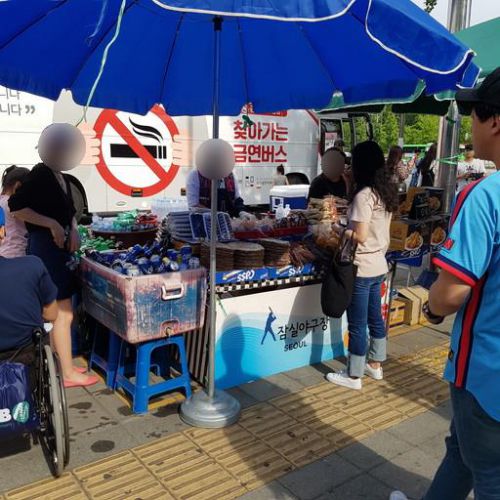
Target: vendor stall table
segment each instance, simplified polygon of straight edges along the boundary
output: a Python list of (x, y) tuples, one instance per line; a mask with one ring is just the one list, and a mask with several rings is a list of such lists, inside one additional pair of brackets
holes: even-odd
[[(344, 339), (347, 327), (345, 318), (337, 320), (325, 316), (322, 311), (320, 301), (321, 275), (311, 275), (220, 285), (216, 287), (217, 301), (217, 311), (215, 365), (215, 375), (216, 387), (221, 389), (228, 388), (290, 370), (345, 355)], [(206, 380), (208, 360), (206, 346), (208, 342), (208, 328), (203, 328), (186, 338), (190, 373), (203, 384)]]

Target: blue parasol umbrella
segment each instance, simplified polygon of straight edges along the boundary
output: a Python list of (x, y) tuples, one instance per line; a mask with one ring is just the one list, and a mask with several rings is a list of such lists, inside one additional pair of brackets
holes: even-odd
[[(474, 84), (479, 71), (471, 62), (474, 53), (409, 0), (54, 0), (0, 0), (0, 84), (54, 99), (65, 89), (71, 90), (76, 103), (145, 114), (154, 104), (161, 103), (170, 115), (214, 115), (213, 137), (218, 137), (218, 115), (238, 115), (245, 104), (251, 103), (256, 112), (325, 107), (335, 92), (341, 92), (345, 103), (406, 97), (424, 84), (428, 94)], [(224, 393), (214, 391), (213, 360), (215, 336), (215, 293), (210, 294), (210, 369), (208, 394), (199, 393), (183, 405), (182, 418), (195, 425), (223, 426), (238, 419), (239, 405)], [(216, 225), (212, 223), (210, 286), (214, 291)], [(216, 182), (212, 181), (212, 221), (216, 212)]]

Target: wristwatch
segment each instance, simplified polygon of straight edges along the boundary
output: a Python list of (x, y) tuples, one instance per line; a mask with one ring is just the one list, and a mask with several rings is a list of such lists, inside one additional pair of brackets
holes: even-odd
[(423, 313), (429, 322), (436, 325), (440, 324), (444, 321), (445, 317), (443, 316), (439, 316), (432, 313), (429, 306), (429, 302), (427, 301), (423, 306)]

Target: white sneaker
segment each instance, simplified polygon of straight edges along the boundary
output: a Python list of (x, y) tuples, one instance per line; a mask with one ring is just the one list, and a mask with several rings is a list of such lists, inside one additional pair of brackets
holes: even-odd
[(389, 500), (408, 500), (408, 498), (405, 494), (400, 491), (393, 491), (390, 496)]
[(381, 366), (377, 369), (372, 368), (368, 363), (365, 366), (365, 374), (373, 379), (378, 381), (383, 380), (383, 370)]
[(345, 371), (340, 372), (331, 372), (326, 375), (326, 379), (330, 382), (334, 384), (356, 390), (362, 390), (362, 383), (360, 378), (356, 379), (351, 379)]

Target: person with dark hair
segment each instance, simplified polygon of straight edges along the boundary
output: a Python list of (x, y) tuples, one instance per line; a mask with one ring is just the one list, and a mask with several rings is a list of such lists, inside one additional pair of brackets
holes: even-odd
[(288, 185), (289, 183), (287, 178), (285, 175), (285, 170), (283, 165), (279, 165), (276, 169), (276, 173), (273, 177), (273, 186), (279, 186)]
[(51, 124), (42, 132), (38, 145), (38, 150), (42, 163), (35, 165), (21, 186), (9, 200), (9, 207), (14, 217), (25, 222), (28, 232), (27, 254), (40, 258), (57, 288), (57, 303), (59, 311), (51, 333), (54, 346), (60, 358), (65, 387), (91, 386), (99, 381), (97, 377), (87, 375), (73, 365), (71, 343), (71, 328), (73, 317), (72, 297), (77, 290), (78, 282), (77, 277), (71, 267), (72, 254), (80, 248), (80, 239), (75, 215), (76, 211), (71, 192), (71, 183), (66, 172), (76, 167), (83, 156), (85, 148), (85, 140), (81, 133), (70, 124)]
[(483, 161), (475, 158), (474, 148), (472, 144), (467, 144), (465, 147), (464, 161), (459, 161), (457, 167), (457, 191), (459, 192), (470, 183), (484, 176), (486, 171), (485, 166)]
[(12, 165), (3, 172), (2, 179), (2, 187), (0, 197), (0, 208), (4, 210), (6, 221), (6, 231), (7, 235), (0, 249), (0, 257), (11, 258), (18, 257), (26, 255), (27, 239), (27, 231), (24, 222), (13, 217), (9, 209), (8, 203), (9, 199), (23, 183), (29, 173), (29, 169)]
[(344, 139), (336, 139), (333, 147), (341, 151), (342, 152), (344, 152), (345, 144), (346, 143), (342, 140)]
[(345, 154), (339, 149), (334, 147), (327, 150), (323, 155), (321, 162), (322, 173), (314, 179), (311, 183), (308, 196), (309, 199), (314, 198), (322, 199), (326, 196), (335, 196), (341, 198), (347, 198), (350, 190), (349, 188), (350, 184), (345, 174)]
[[(500, 499), (500, 331), (499, 327), (500, 307), (499, 293), (500, 283), (500, 67), (487, 76), (479, 88), (458, 90), (456, 100), (461, 114), (472, 114), (472, 134), (474, 149), (480, 157), (495, 163), (498, 172), (467, 185), (457, 197), (451, 219), (449, 237), (434, 262), (441, 270), (438, 278), (430, 290), (429, 302), (424, 305), (424, 312), (430, 323), (439, 324), (447, 316), (456, 314), (444, 376), (449, 381), (453, 414), (449, 435), (446, 439), (446, 454), (423, 500), (466, 500), (473, 489), (475, 499), (488, 500)], [(407, 500), (406, 496), (400, 492), (393, 492), (390, 500)]]
[(437, 146), (434, 142), (429, 148), (426, 153), (424, 157), (419, 162), (416, 167), (419, 174), (421, 178), (420, 185), (426, 187), (430, 187), (434, 186), (435, 174), (434, 170), (436, 157), (437, 157)]
[[(357, 271), (351, 303), (347, 310), (349, 334), (348, 357), (347, 371), (329, 373), (326, 379), (332, 383), (357, 390), (362, 388), (362, 378), (365, 374), (376, 380), (383, 380), (383, 373), (381, 364), (386, 358), (386, 331), (381, 310), (381, 287), (388, 270), (385, 255), (389, 246), (391, 216), (398, 206), (397, 188), (387, 167), (383, 152), (377, 142), (368, 141), (357, 144), (352, 152), (352, 168), (355, 186), (349, 213), (350, 226), (344, 233), (343, 238), (352, 240), (358, 245), (354, 262), (357, 267)], [(368, 342), (367, 329), (370, 341)]]
[(415, 160), (414, 158), (405, 165), (402, 160), (404, 151), (399, 145), (393, 145), (389, 150), (387, 161), (387, 166), (392, 176), (395, 183), (404, 183), (409, 176), (414, 167)]

